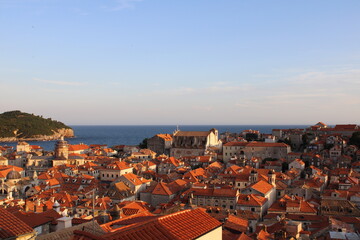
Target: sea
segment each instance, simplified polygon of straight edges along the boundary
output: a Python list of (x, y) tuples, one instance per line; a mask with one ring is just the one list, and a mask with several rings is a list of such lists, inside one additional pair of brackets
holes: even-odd
[[(137, 145), (143, 141), (143, 139), (148, 138), (160, 133), (166, 133), (171, 134), (177, 129), (184, 131), (207, 131), (213, 128), (217, 129), (220, 134), (225, 132), (238, 133), (248, 129), (257, 130), (263, 133), (270, 134), (273, 129), (305, 128), (309, 125), (184, 125), (180, 126), (172, 125), (90, 125), (75, 125), (70, 127), (74, 129), (75, 137), (73, 138), (67, 138), (66, 141), (71, 144), (78, 144), (83, 143), (88, 145), (91, 144), (101, 144), (106, 145), (109, 147), (119, 145)], [(28, 141), (29, 144), (41, 146), (45, 151), (53, 151), (56, 141)], [(13, 143), (0, 143), (1, 146), (16, 146), (17, 143), (11, 142)]]

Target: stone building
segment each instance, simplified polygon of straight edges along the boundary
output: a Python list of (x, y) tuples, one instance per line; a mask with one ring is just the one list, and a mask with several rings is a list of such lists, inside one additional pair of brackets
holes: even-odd
[(125, 162), (115, 161), (112, 163), (107, 165), (105, 168), (101, 169), (100, 170), (100, 180), (105, 181), (112, 181), (124, 174), (131, 173), (133, 172), (133, 167)]
[(356, 206), (355, 204), (348, 200), (342, 200), (336, 199), (338, 200), (330, 199), (322, 199), (321, 201), (320, 208), (320, 212), (322, 215), (329, 216), (348, 216), (360, 217), (360, 211)]
[(0, 197), (4, 197), (6, 196), (11, 199), (11, 198), (16, 197), (23, 191), (23, 185), (22, 180), (24, 176), (25, 172), (23, 168), (7, 165), (9, 166), (1, 166), (0, 169)]
[(66, 140), (65, 142), (63, 138), (62, 139), (58, 141), (55, 145), (55, 159), (68, 159), (69, 153), (69, 146)]
[(205, 152), (208, 147), (217, 146), (221, 146), (221, 141), (218, 140), (218, 132), (216, 129), (212, 129), (208, 131), (176, 131), (173, 135), (173, 140), (172, 147), (170, 151), (170, 156), (178, 157), (191, 156), (204, 156)]
[(264, 159), (267, 158), (275, 158), (277, 159), (282, 158), (286, 158), (288, 154), (291, 150), (290, 146), (284, 143), (276, 143), (254, 142), (230, 142), (223, 145), (223, 158), (224, 162), (229, 162), (232, 158), (245, 159), (250, 159), (253, 157)]
[(159, 155), (164, 154), (169, 155), (173, 139), (171, 135), (169, 134), (158, 134), (148, 139), (147, 144), (148, 149), (149, 149), (155, 152)]
[(20, 141), (20, 143), (19, 141), (16, 147), (16, 151), (19, 153), (26, 153), (30, 152), (31, 149), (29, 144), (28, 143), (24, 141)]
[(173, 199), (188, 187), (188, 183), (183, 180), (179, 179), (170, 183), (160, 182), (157, 183), (151, 186), (144, 191), (140, 193), (140, 199), (150, 204), (151, 206), (155, 207), (161, 204), (170, 202)]
[(122, 182), (130, 188), (136, 195), (138, 197), (140, 196), (140, 192), (146, 189), (147, 186), (151, 186), (150, 185), (151, 180), (148, 180), (144, 178), (139, 176), (132, 173), (127, 173), (122, 175), (113, 182), (112, 184), (119, 182)]
[(191, 188), (189, 191), (190, 195), (189, 196), (189, 204), (194, 205), (202, 207), (207, 206), (216, 207), (220, 207), (228, 209), (235, 209), (238, 199), (239, 193), (237, 189), (222, 188)]

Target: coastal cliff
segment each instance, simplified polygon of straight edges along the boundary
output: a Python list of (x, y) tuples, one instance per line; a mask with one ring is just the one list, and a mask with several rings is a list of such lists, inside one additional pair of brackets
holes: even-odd
[(74, 133), (73, 129), (58, 121), (48, 118), (46, 119), (41, 116), (37, 116), (33, 114), (25, 113), (18, 111), (11, 111), (0, 114), (0, 142), (13, 142), (25, 140), (26, 141), (44, 141), (57, 140), (63, 137), (65, 138), (74, 137)]
[(74, 132), (72, 129), (68, 129), (62, 128), (64, 129), (57, 129), (57, 131), (54, 131), (53, 135), (35, 135), (31, 137), (0, 137), (0, 142), (8, 142), (27, 141), (45, 141), (58, 140), (62, 138), (62, 137), (66, 138), (70, 138), (74, 137)]

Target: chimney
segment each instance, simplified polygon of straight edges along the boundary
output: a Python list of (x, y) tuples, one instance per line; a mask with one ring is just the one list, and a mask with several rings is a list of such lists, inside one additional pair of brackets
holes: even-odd
[(70, 217), (62, 217), (58, 219), (57, 220), (58, 224), (57, 225), (56, 231), (61, 230), (67, 228), (72, 227), (72, 218)]

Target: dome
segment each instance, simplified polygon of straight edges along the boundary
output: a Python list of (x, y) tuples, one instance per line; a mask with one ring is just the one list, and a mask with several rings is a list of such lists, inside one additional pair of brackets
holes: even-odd
[(14, 170), (11, 171), (7, 174), (6, 179), (10, 180), (13, 179), (19, 179), (21, 178), (21, 174), (18, 172)]
[(53, 205), (53, 209), (54, 208), (60, 207), (60, 205), (56, 199)]

